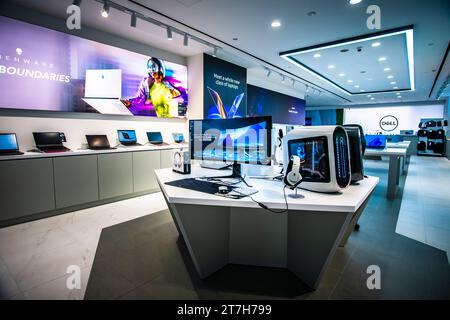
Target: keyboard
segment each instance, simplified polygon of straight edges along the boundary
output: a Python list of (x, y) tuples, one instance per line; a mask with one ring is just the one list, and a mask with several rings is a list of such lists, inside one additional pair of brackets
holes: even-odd
[[(188, 179), (183, 179), (164, 183), (167, 185), (188, 189), (210, 194), (217, 194), (219, 190), (219, 186), (223, 186), (223, 184), (201, 180), (199, 180), (196, 178), (186, 178)], [(227, 196), (240, 198), (248, 196), (257, 193), (258, 191), (254, 189), (244, 188), (232, 186), (227, 186), (230, 191), (229, 193), (221, 196)]]
[(72, 151), (68, 148), (64, 147), (42, 147), (38, 149), (45, 153), (55, 153), (68, 152)]

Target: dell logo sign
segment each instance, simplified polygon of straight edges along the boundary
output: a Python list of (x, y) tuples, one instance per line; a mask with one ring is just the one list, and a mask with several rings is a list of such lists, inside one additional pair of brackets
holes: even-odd
[(389, 115), (387, 116), (385, 116), (381, 119), (379, 124), (381, 129), (385, 131), (394, 131), (398, 126), (398, 120), (396, 117)]

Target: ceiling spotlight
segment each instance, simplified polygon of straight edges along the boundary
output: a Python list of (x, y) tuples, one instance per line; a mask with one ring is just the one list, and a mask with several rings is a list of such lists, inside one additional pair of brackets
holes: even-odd
[(109, 14), (109, 9), (110, 9), (109, 5), (107, 1), (104, 1), (104, 3), (101, 13), (102, 17), (107, 18), (108, 18)]
[(353, 5), (357, 4), (363, 1), (361, 0), (349, 0), (349, 2), (352, 6)]
[(282, 78), (282, 82), (284, 85), (285, 81), (285, 76), (283, 74)]
[(353, 80), (347, 80), (348, 83), (353, 83)]
[(316, 54), (315, 53), (313, 57), (316, 58), (320, 58), (321, 56), (321, 54), (317, 53)]
[(395, 81), (390, 82), (391, 85), (394, 85), (398, 82)]
[(135, 28), (137, 24), (137, 19), (136, 12), (133, 12), (131, 15), (131, 20), (130, 24), (132, 28), (133, 27)]
[(80, 7), (82, 0), (74, 0), (73, 3), (73, 5)]
[(267, 77), (270, 77), (271, 73), (271, 70), (267, 68)]
[(371, 97), (370, 100), (375, 100), (375, 98), (373, 97)]
[(399, 91), (398, 93), (397, 91), (396, 95), (400, 95)]
[(395, 90), (399, 88), (396, 86), (394, 86), (393, 89), (395, 89)]
[(345, 75), (345, 73), (340, 73), (339, 75), (340, 77), (344, 77)]
[(393, 79), (395, 77), (392, 75), (387, 76), (388, 79)]
[(188, 35), (186, 32), (184, 35), (183, 44), (184, 46), (188, 46)]
[(356, 88), (357, 88), (361, 87), (358, 85), (353, 86)]
[(361, 89), (360, 92), (365, 92), (365, 90), (363, 89)]
[(402, 96), (400, 95), (398, 96), (396, 97), (398, 98), (402, 98)]
[(386, 61), (388, 59), (385, 57), (381, 57), (377, 60), (381, 62), (383, 61)]
[(295, 81), (296, 80), (292, 79), (292, 84), (293, 88), (295, 85)]
[(170, 27), (168, 25), (166, 28), (167, 36), (167, 40), (171, 41), (172, 39), (173, 41), (172, 32), (172, 31)]
[(379, 42), (374, 42), (374, 44), (373, 42), (371, 46), (374, 47), (378, 47), (382, 44)]
[(214, 48), (213, 57), (217, 57), (218, 47), (215, 46)]
[(281, 26), (281, 22), (278, 20), (274, 20), (273, 22), (272, 20), (271, 27), (274, 28), (279, 28)]
[(328, 67), (329, 69), (333, 69), (336, 67), (333, 65), (329, 65)]
[(392, 71), (391, 70), (391, 68), (387, 67), (385, 69), (384, 67), (384, 72)]

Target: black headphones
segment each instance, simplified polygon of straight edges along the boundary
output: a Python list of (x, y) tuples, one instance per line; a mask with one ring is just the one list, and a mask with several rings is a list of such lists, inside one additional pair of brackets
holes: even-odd
[(293, 155), (291, 158), (287, 167), (286, 173), (283, 182), (284, 180), (285, 186), (286, 185), (293, 189), (297, 187), (302, 181), (302, 177), (300, 171), (300, 158), (297, 156)]

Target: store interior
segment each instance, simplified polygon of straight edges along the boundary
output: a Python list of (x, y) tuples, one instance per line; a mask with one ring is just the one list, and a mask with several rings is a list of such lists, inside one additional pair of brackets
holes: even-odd
[(279, 300), (331, 300), (450, 299), (450, 110), (450, 3), (444, 0), (424, 1), (309, 0), (289, 1), (181, 0), (7, 0), (0, 3), (0, 253), (0, 300)]

